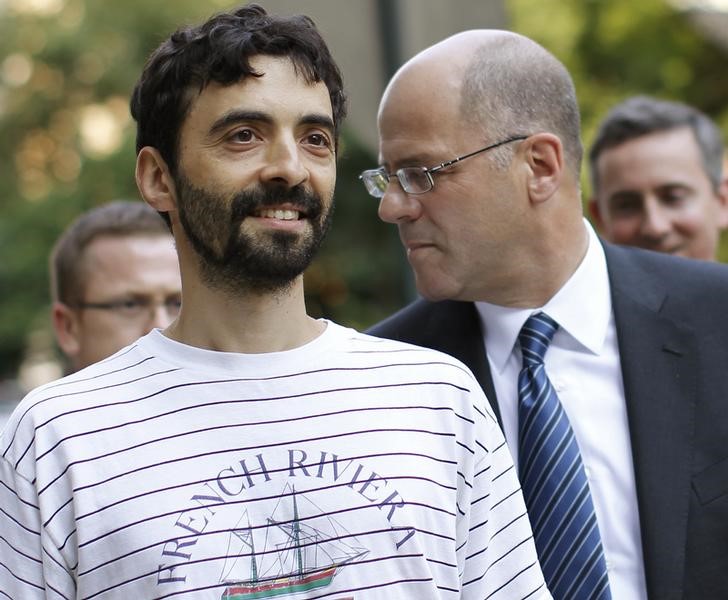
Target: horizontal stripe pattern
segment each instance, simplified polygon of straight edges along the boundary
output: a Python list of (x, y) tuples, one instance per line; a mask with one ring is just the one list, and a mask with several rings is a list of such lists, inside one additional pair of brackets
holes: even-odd
[[(301, 531), (296, 551), (310, 561), (340, 560), (349, 553), (330, 584), (296, 597), (319, 598), (343, 596), (417, 598), (541, 598), (544, 592), (518, 484), (502, 435), (476, 381), (462, 364), (439, 353), (366, 336), (328, 322), (326, 334), (301, 349), (269, 355), (234, 355), (189, 348), (154, 332), (110, 359), (30, 393), (12, 416), (0, 441), (0, 588), (16, 598), (65, 598), (220, 598), (229, 582), (250, 580), (253, 554), (260, 572), (285, 559), (271, 539), (296, 523)], [(243, 534), (255, 541), (255, 552), (240, 541)]]

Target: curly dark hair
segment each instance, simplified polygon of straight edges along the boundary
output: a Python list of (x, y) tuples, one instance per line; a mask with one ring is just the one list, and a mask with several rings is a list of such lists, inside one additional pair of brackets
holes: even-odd
[(251, 4), (231, 11), (217, 14), (201, 25), (180, 28), (159, 46), (150, 56), (132, 94), (130, 106), (132, 115), (137, 123), (136, 152), (148, 145), (158, 150), (173, 174), (177, 174), (178, 148), (181, 126), (189, 110), (194, 94), (202, 91), (212, 82), (224, 85), (232, 85), (248, 77), (262, 76), (249, 65), (251, 57), (262, 55), (290, 58), (297, 72), (309, 83), (325, 82), (330, 95), (337, 144), (341, 125), (346, 113), (346, 100), (340, 71), (312, 19), (303, 15), (287, 17), (271, 16), (259, 5)]

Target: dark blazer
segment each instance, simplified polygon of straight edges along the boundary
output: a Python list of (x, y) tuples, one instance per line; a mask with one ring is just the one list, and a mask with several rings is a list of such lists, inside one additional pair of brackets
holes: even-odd
[[(633, 454), (648, 595), (651, 600), (711, 600), (728, 598), (728, 266), (678, 258), (605, 243)], [(498, 415), (496, 396), (483, 344), (479, 318), (472, 302), (445, 301), (434, 303), (418, 300), (372, 328), (369, 333), (433, 348), (455, 356), (471, 368)]]

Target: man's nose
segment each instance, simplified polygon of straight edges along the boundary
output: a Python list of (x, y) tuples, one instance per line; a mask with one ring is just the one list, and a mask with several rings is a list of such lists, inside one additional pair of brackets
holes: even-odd
[(671, 221), (666, 209), (654, 198), (646, 198), (644, 202), (643, 211), (643, 217), (641, 225), (641, 234), (645, 237), (653, 239), (659, 239), (668, 234), (671, 228)]
[(389, 223), (397, 224), (404, 221), (412, 221), (417, 219), (421, 215), (422, 209), (422, 204), (415, 196), (406, 193), (402, 188), (397, 178), (393, 176), (389, 181), (384, 194), (380, 200), (378, 211), (378, 215), (382, 221)]
[(265, 158), (266, 164), (261, 171), (261, 180), (265, 183), (273, 183), (282, 184), (288, 187), (294, 187), (306, 181), (309, 177), (309, 172), (302, 160), (300, 147), (293, 138), (292, 139), (278, 140), (271, 144)]

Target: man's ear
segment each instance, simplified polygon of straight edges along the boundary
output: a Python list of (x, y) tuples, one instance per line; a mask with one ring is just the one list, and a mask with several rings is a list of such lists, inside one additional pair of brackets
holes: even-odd
[(159, 212), (168, 212), (176, 210), (176, 192), (173, 178), (166, 162), (157, 149), (147, 145), (141, 149), (137, 157), (135, 174), (137, 186), (144, 200), (153, 208)]
[(604, 229), (604, 223), (598, 202), (597, 197), (591, 197), (588, 202), (588, 210), (593, 222), (596, 226), (598, 230), (603, 231)]
[(532, 202), (543, 202), (549, 199), (558, 190), (565, 172), (564, 153), (561, 141), (556, 135), (548, 133), (539, 133), (531, 136), (523, 142), (529, 173), (528, 190)]
[(78, 314), (71, 308), (63, 303), (57, 301), (52, 304), (52, 324), (58, 345), (66, 356), (73, 362), (73, 358), (80, 352), (80, 324), (78, 320)]

